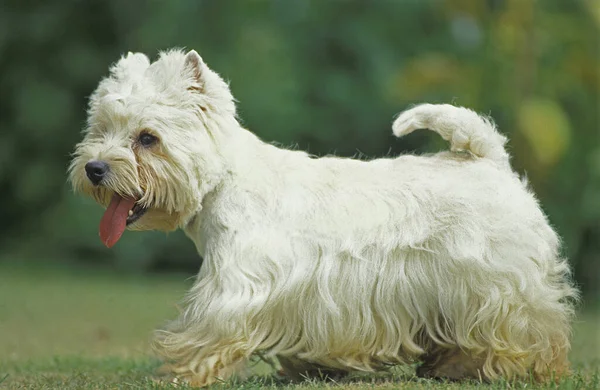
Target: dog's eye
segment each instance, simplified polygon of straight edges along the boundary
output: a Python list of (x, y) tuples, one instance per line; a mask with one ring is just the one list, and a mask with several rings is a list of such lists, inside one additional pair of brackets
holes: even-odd
[(141, 133), (138, 139), (140, 144), (145, 147), (148, 147), (152, 145), (158, 141), (157, 137), (154, 136), (148, 133)]

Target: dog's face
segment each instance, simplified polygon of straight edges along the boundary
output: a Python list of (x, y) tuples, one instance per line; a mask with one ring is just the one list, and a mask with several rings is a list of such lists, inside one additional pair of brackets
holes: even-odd
[(220, 118), (235, 117), (235, 106), (228, 87), (217, 74), (208, 69), (196, 52), (171, 51), (163, 54), (152, 65), (145, 55), (130, 53), (111, 68), (110, 76), (102, 80), (90, 99), (87, 125), (82, 142), (77, 145), (69, 172), (71, 182), (75, 190), (92, 197), (107, 209), (100, 225), (100, 234), (104, 243), (110, 247), (118, 240), (126, 227), (137, 230), (173, 230), (185, 224), (201, 207), (201, 200), (211, 182), (219, 175), (222, 163), (215, 140)]

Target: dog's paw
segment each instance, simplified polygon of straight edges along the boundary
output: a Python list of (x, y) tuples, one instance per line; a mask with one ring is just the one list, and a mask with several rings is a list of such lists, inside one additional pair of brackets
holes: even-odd
[(177, 388), (186, 383), (179, 378), (177, 377), (154, 377), (150, 379), (152, 383), (161, 387), (166, 386), (173, 388)]

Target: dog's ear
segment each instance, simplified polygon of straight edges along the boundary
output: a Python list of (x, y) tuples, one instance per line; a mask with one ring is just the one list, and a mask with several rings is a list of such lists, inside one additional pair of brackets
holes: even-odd
[[(187, 90), (196, 93), (209, 97), (208, 101), (212, 102), (218, 106), (220, 112), (228, 112), (235, 115), (235, 104), (227, 83), (215, 72), (209, 68), (195, 50), (190, 50), (185, 56), (182, 74), (185, 80)], [(207, 99), (203, 99), (204, 103), (200, 104), (200, 108), (204, 111), (208, 111), (208, 107), (206, 103)]]
[(128, 52), (128, 54), (120, 59), (116, 64), (111, 67), (110, 71), (115, 78), (122, 80), (141, 76), (150, 65), (150, 60), (145, 54)]
[(207, 68), (205, 64), (200, 56), (195, 50), (191, 50), (186, 54), (185, 58), (184, 65), (187, 71), (191, 71), (193, 78), (194, 82), (192, 86), (190, 86), (190, 90), (197, 90), (201, 92), (204, 90)]

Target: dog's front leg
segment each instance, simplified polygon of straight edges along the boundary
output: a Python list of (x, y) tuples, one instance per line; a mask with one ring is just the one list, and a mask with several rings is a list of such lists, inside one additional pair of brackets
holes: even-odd
[(212, 286), (204, 280), (194, 286), (188, 296), (188, 306), (178, 319), (169, 324), (165, 329), (157, 331), (154, 345), (155, 349), (167, 362), (165, 368), (179, 380), (198, 386), (206, 386), (221, 380), (226, 380), (234, 376), (242, 376), (248, 359), (254, 351), (257, 343), (249, 334), (247, 321), (249, 314), (246, 309), (257, 303), (251, 295), (245, 294), (238, 289), (223, 289), (223, 285)]
[(207, 386), (219, 381), (224, 381), (234, 377), (243, 377), (246, 364), (248, 359), (244, 350), (240, 349), (235, 345), (230, 345), (212, 346), (208, 345), (195, 350), (191, 350), (187, 356), (181, 356), (167, 364), (162, 368), (167, 370), (173, 378), (173, 383), (184, 382), (192, 386), (201, 387)]

